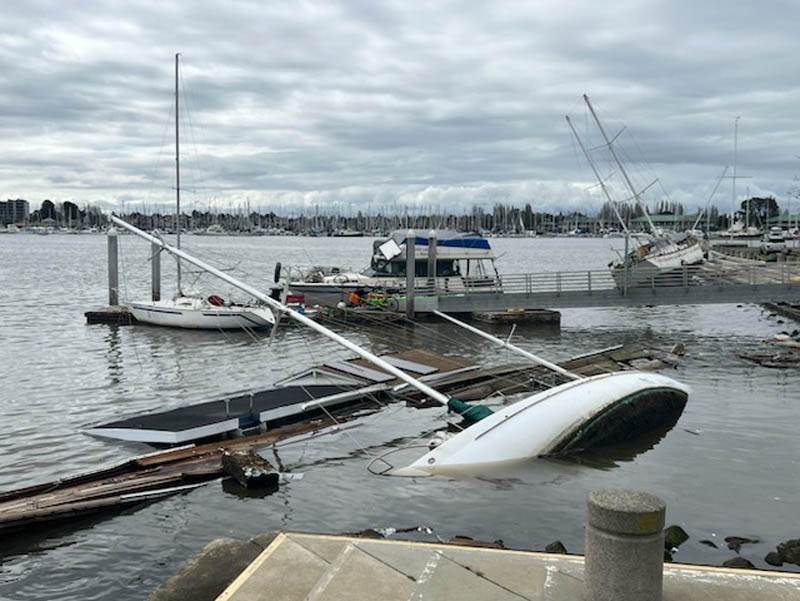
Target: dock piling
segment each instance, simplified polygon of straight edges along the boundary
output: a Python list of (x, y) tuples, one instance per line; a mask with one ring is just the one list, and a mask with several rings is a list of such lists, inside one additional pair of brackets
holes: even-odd
[(109, 305), (114, 306), (119, 305), (119, 290), (118, 267), (118, 233), (115, 227), (110, 227), (107, 233), (108, 245), (108, 291)]
[(590, 492), (587, 501), (588, 513), (586, 530), (584, 596), (585, 601), (662, 601), (664, 544), (665, 502), (650, 493), (621, 489), (602, 489)]
[(151, 249), (151, 275), (152, 301), (159, 301), (161, 297), (161, 265), (160, 261), (161, 253), (161, 248), (156, 244), (152, 242)]
[(406, 315), (409, 319), (413, 319), (415, 313), (414, 309), (415, 283), (415, 269), (416, 265), (415, 258), (415, 239), (416, 235), (413, 229), (409, 229), (406, 236)]
[(428, 235), (428, 250), (427, 273), (429, 280), (433, 287), (435, 294), (436, 286), (436, 279), (437, 275), (436, 270), (437, 244), (437, 239), (435, 230), (431, 229)]

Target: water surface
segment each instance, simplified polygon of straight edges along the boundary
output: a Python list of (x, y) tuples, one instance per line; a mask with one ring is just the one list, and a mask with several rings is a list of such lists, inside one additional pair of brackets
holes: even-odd
[[(713, 305), (623, 309), (564, 310), (561, 329), (518, 327), (516, 344), (555, 360), (615, 344), (634, 341), (663, 348), (681, 340), (689, 351), (674, 375), (693, 387), (681, 420), (661, 441), (573, 461), (532, 461), (498, 473), (462, 479), (395, 479), (370, 476), (365, 467), (371, 457), (445, 423), (442, 409), (410, 410), (396, 404), (364, 416), (355, 430), (279, 450), (281, 463), (305, 476), (265, 498), (243, 498), (228, 493), (219, 480), (187, 493), (119, 514), (50, 529), (39, 528), (4, 538), (0, 553), (0, 597), (7, 599), (141, 599), (209, 540), (221, 536), (245, 538), (263, 531), (282, 529), (333, 532), (424, 524), (444, 539), (460, 534), (531, 549), (560, 538), (571, 552), (582, 552), (585, 495), (593, 488), (615, 486), (645, 489), (667, 500), (668, 522), (682, 524), (692, 537), (675, 556), (677, 561), (718, 564), (735, 553), (699, 545), (699, 539), (719, 540), (730, 535), (755, 537), (764, 543), (743, 546), (741, 554), (763, 568), (763, 556), (783, 539), (800, 537), (797, 519), (800, 399), (797, 372), (768, 370), (740, 359), (737, 353), (760, 348), (759, 339), (792, 327), (752, 305)], [(84, 427), (141, 412), (172, 408), (246, 388), (264, 388), (304, 367), (349, 354), (317, 334), (296, 328), (281, 330), (273, 346), (242, 333), (194, 332), (144, 327), (86, 326), (82, 312), (106, 304), (106, 242), (104, 236), (0, 236), (0, 429), (0, 491), (58, 478), (153, 450), (144, 445), (95, 439), (82, 433)], [(185, 237), (184, 247), (261, 287), (271, 280), (276, 259), (291, 267), (338, 264), (360, 269), (368, 263), (372, 239), (205, 237)], [(620, 240), (552, 239), (492, 239), (502, 272), (604, 269)], [(446, 325), (430, 322), (413, 329), (342, 329), (351, 339), (379, 353), (419, 346), (493, 363), (515, 359)], [(131, 236), (120, 236), (124, 297), (145, 298), (149, 290), (148, 245)], [(185, 282), (210, 294), (232, 295), (231, 289), (185, 269)], [(165, 295), (171, 291), (172, 258), (163, 257)]]

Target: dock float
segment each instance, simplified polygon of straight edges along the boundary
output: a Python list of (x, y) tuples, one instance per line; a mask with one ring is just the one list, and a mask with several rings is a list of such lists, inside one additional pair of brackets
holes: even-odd
[[(312, 418), (322, 413), (322, 407), (331, 408), (361, 403), (375, 395), (385, 395), (400, 382), (393, 376), (358, 359), (331, 361), (298, 373), (276, 384), (275, 388), (258, 391), (242, 391), (223, 398), (194, 404), (170, 410), (131, 417), (87, 428), (85, 433), (100, 437), (162, 445), (177, 445), (217, 437), (240, 436), (248, 430), (259, 429), (263, 431), (271, 428)], [(475, 367), (470, 361), (444, 356), (420, 349), (383, 356), (384, 360), (413, 374), (424, 381), (441, 381)]]
[(136, 319), (124, 305), (113, 305), (101, 309), (86, 311), (84, 315), (89, 325), (98, 324), (132, 325), (138, 323)]
[[(188, 443), (183, 446), (135, 457), (123, 462), (48, 482), (0, 493), (0, 534), (102, 512), (110, 512), (186, 491), (224, 476), (222, 457), (225, 452), (257, 451), (285, 440), (321, 436), (353, 426), (349, 423), (362, 404), (332, 406), (328, 411), (335, 415), (335, 420), (321, 411), (309, 411), (319, 399), (290, 405), (296, 409), (292, 414), (273, 420), (266, 432), (252, 433), (245, 431), (241, 437), (228, 437), (223, 441)], [(418, 349), (392, 355), (395, 360), (416, 364), (416, 370), (426, 366), (437, 370), (421, 376), (437, 389), (465, 401), (485, 398), (494, 393), (508, 394), (542, 389), (561, 383), (561, 376), (529, 364), (514, 364), (481, 368), (462, 358), (441, 356), (430, 351)], [(316, 393), (345, 389), (345, 394), (372, 388), (386, 400), (399, 400), (414, 406), (427, 406), (416, 391), (399, 387), (396, 380), (374, 383), (351, 374), (336, 371), (336, 361), (332, 365), (314, 367), (289, 378), (286, 386), (304, 387), (317, 386)], [(559, 365), (573, 372), (589, 375), (599, 372), (628, 369), (638, 361), (671, 365), (672, 356), (668, 353), (644, 349), (637, 345), (619, 345), (573, 358)], [(166, 438), (174, 434), (174, 441), (187, 434), (186, 429), (165, 430), (154, 427), (151, 418), (141, 419), (141, 427), (129, 423), (130, 435), (140, 435), (148, 429), (161, 438), (161, 444), (170, 444)], [(220, 414), (219, 399), (211, 404), (219, 419), (211, 422), (211, 429), (232, 419), (238, 430), (240, 416), (253, 416), (248, 392), (239, 415), (229, 418)], [(187, 423), (196, 428), (209, 428), (209, 418), (203, 417)], [(190, 412), (173, 415), (183, 420)], [(200, 433), (208, 440), (209, 429)], [(273, 391), (264, 398), (274, 400)], [(228, 410), (232, 412), (237, 407), (235, 402)], [(359, 360), (350, 360), (349, 364), (358, 364)]]

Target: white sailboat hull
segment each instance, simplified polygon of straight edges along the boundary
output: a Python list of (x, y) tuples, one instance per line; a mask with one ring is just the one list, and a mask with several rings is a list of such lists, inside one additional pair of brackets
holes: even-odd
[[(700, 245), (696, 240), (686, 245), (677, 245), (673, 248), (669, 248), (649, 254), (628, 267), (627, 280), (627, 286), (632, 287), (651, 282), (653, 278), (681, 268), (684, 266), (700, 264), (704, 261), (703, 251)], [(625, 284), (625, 268), (619, 264), (615, 264), (612, 269), (612, 274), (618, 287), (622, 288)]]
[(162, 326), (192, 329), (233, 329), (271, 327), (274, 323), (274, 317), (272, 311), (266, 307), (241, 305), (242, 306), (214, 306), (199, 300), (192, 302), (159, 301), (133, 302), (127, 306), (138, 322)]
[(643, 372), (616, 372), (573, 381), (542, 392), (501, 409), (447, 440), (407, 467), (392, 471), (389, 475), (408, 476), (427, 476), (474, 469), (575, 450), (572, 445), (586, 439), (587, 432), (598, 425), (601, 419), (626, 403), (643, 402), (641, 415), (660, 404), (662, 399), (677, 405), (682, 409), (689, 392), (688, 387), (663, 375)]

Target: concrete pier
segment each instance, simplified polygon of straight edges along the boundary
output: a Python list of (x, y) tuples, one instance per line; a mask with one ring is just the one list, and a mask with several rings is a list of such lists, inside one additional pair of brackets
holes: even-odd
[[(580, 556), (442, 544), (315, 534), (281, 533), (234, 578), (218, 552), (224, 545), (208, 547), (149, 597), (147, 601), (175, 601), (189, 599), (196, 601), (338, 600), (359, 601), (407, 601), (411, 599), (443, 601), (521, 601), (579, 601), (583, 599), (584, 559)], [(713, 598), (731, 601), (784, 601), (800, 598), (800, 574), (768, 571), (669, 564), (664, 569), (663, 600), (668, 601), (706, 601)], [(211, 555), (211, 561), (204, 561), (203, 555)], [(225, 542), (228, 548), (235, 549), (229, 540)], [(251, 540), (251, 544), (260, 542), (260, 537)], [(274, 535), (265, 535), (267, 542)]]

